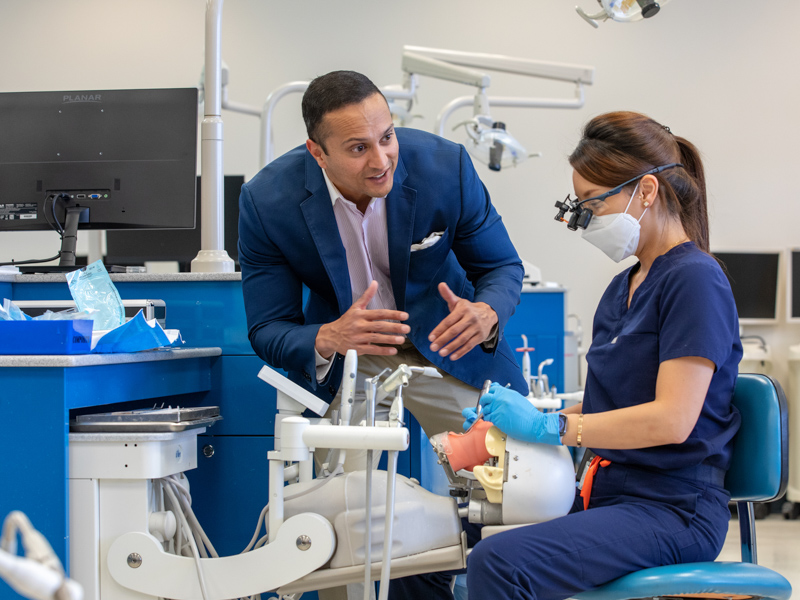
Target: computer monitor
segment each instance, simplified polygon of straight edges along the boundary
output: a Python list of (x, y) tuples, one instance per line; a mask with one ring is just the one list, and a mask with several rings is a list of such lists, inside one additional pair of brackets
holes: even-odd
[(777, 322), (777, 307), (780, 252), (732, 251), (730, 252), (712, 252), (722, 263), (732, 289), (741, 324), (767, 324)]
[(56, 230), (62, 237), (61, 265), (73, 265), (77, 229), (193, 228), (195, 224), (195, 184), (197, 157), (197, 88), (104, 90), (58, 92), (24, 92), (0, 93), (0, 230)]
[[(123, 266), (141, 265), (150, 261), (177, 261), (181, 271), (190, 271), (190, 262), (196, 257), (201, 245), (200, 176), (197, 180), (196, 213), (196, 228), (192, 230), (165, 231), (161, 230), (109, 231), (106, 236), (106, 263)], [(225, 175), (224, 180), (224, 231), (225, 249), (231, 258), (238, 264), (238, 234), (239, 198), (244, 179), (244, 175)]]
[(786, 283), (787, 291), (787, 319), (789, 322), (796, 323), (800, 322), (800, 248), (794, 248), (787, 251), (787, 279)]

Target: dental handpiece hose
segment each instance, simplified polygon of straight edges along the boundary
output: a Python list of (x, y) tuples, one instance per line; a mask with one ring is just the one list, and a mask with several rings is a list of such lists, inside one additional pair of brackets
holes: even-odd
[[(372, 486), (372, 472), (373, 450), (367, 450), (366, 463), (366, 471), (365, 475), (366, 483), (365, 522), (365, 549), (364, 600), (370, 600), (371, 596), (370, 591), (372, 585), (371, 574), (371, 508)], [(375, 423), (375, 401), (377, 390), (377, 378), (365, 380), (366, 410), (366, 426), (370, 427), (374, 427)]]
[[(398, 451), (390, 451), (388, 455), (388, 463), (385, 517), (383, 551), (382, 566), (381, 571), (379, 600), (388, 600), (391, 560), (391, 552), (393, 540), (393, 527), (395, 491), (398, 455)], [(402, 390), (402, 385), (396, 389), (392, 412), (396, 409), (402, 413), (403, 409)], [(402, 414), (396, 418), (402, 419)]]

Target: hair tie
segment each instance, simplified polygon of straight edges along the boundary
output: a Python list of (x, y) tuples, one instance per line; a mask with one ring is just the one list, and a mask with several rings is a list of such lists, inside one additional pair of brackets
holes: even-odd
[(672, 133), (669, 127), (668, 126), (664, 126), (662, 125), (663, 128), (666, 132), (671, 134)]

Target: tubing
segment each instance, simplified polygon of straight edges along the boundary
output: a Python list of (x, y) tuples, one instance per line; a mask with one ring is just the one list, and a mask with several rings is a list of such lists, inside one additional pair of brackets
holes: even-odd
[(391, 553), (393, 538), (393, 528), (395, 491), (397, 470), (398, 452), (393, 451), (388, 453), (389, 465), (387, 475), (386, 502), (383, 553), (383, 559), (381, 571), (379, 600), (388, 600), (389, 585), (391, 564)]

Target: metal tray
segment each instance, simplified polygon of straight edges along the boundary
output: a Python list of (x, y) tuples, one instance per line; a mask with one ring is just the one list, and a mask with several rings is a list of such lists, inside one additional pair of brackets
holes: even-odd
[(81, 415), (77, 417), (76, 422), (81, 425), (92, 423), (156, 423), (160, 422), (171, 423), (178, 423), (219, 416), (219, 407), (215, 406), (207, 407), (162, 407), (158, 407), (128, 411), (119, 411)]
[(86, 422), (70, 421), (70, 432), (77, 433), (155, 433), (178, 432), (209, 426), (223, 418), (217, 415), (204, 418), (177, 422), (161, 421), (98, 421)]

